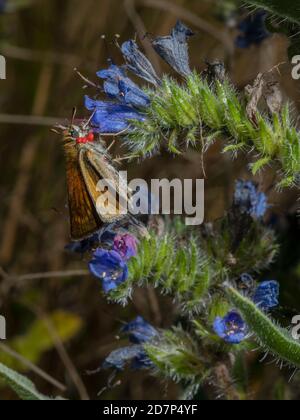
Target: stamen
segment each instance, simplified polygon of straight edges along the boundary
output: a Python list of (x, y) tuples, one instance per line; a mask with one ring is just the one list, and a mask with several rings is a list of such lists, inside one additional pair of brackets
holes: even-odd
[(113, 60), (109, 45), (109, 43), (107, 41), (106, 35), (104, 34), (101, 35), (101, 40), (103, 41), (105, 48), (106, 52), (106, 56), (109, 58), (107, 60), (109, 64), (113, 64)]
[(101, 89), (101, 87), (88, 79), (87, 77), (83, 76), (83, 75), (80, 71), (79, 72), (77, 68), (74, 68), (74, 70), (81, 79), (86, 83), (94, 88), (99, 89)]

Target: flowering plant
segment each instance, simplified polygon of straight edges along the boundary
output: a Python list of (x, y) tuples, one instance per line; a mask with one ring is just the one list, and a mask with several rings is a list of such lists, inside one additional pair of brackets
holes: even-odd
[[(182, 398), (191, 399), (198, 396), (203, 385), (209, 383), (226, 399), (244, 399), (248, 397), (241, 366), (246, 353), (258, 346), (261, 351), (296, 370), (300, 369), (300, 343), (275, 320), (280, 303), (280, 283), (264, 274), (278, 258), (280, 248), (273, 224), (266, 215), (271, 207), (267, 196), (254, 181), (237, 179), (231, 204), (222, 218), (200, 227), (187, 227), (180, 218), (149, 217), (146, 221), (147, 234), (141, 234), (140, 223), (129, 222), (126, 226), (109, 225), (92, 236), (69, 246), (69, 249), (90, 255), (88, 266), (93, 277), (99, 281), (99, 288), (109, 302), (127, 306), (133, 299), (136, 288), (150, 287), (173, 300), (175, 314), (172, 327), (164, 328), (160, 325), (154, 325), (140, 316), (124, 324), (120, 330), (121, 338), (128, 341), (108, 354), (100, 363), (102, 369), (121, 375), (125, 369), (147, 370), (149, 374), (177, 382), (182, 388)], [(191, 147), (202, 154), (201, 165), (208, 149), (216, 140), (221, 141), (223, 151), (235, 157), (240, 153), (248, 153), (253, 176), (269, 166), (276, 170), (276, 185), (278, 189), (299, 187), (300, 173), (300, 135), (294, 124), (289, 104), (284, 104), (277, 83), (261, 74), (244, 93), (238, 93), (226, 74), (224, 65), (219, 62), (209, 63), (207, 69), (201, 74), (191, 68), (188, 51), (188, 41), (195, 33), (179, 20), (168, 36), (150, 37), (155, 52), (177, 73), (178, 80), (169, 76), (159, 77), (152, 64), (133, 39), (118, 45), (125, 62), (119, 66), (110, 60), (107, 68), (98, 71), (97, 76), (104, 86), (84, 98), (85, 107), (90, 113), (86, 128), (91, 138), (109, 135), (116, 136), (128, 148), (130, 161), (147, 158), (164, 150), (177, 157)], [(246, 48), (271, 36), (265, 27), (266, 12), (259, 12), (254, 16), (248, 18), (239, 26), (240, 34), (235, 42), (239, 48)], [(12, 373), (1, 367), (3, 375), (11, 381)], [(144, 86), (132, 80), (131, 75), (144, 81)], [(31, 394), (43, 398), (30, 384)], [(103, 92), (107, 99), (98, 99)]]
[[(148, 369), (150, 373), (173, 379), (182, 385), (185, 398), (193, 398), (208, 378), (230, 399), (233, 394), (242, 399), (242, 393), (229, 382), (241, 354), (256, 340), (264, 351), (297, 368), (300, 366), (300, 344), (272, 320), (272, 312), (279, 304), (280, 287), (277, 281), (264, 279), (260, 273), (275, 262), (279, 249), (273, 228), (266, 223), (266, 213), (270, 207), (267, 197), (252, 181), (238, 180), (236, 184), (232, 205), (223, 219), (201, 228), (188, 228), (178, 219), (164, 222), (164, 228), (159, 231), (149, 227), (149, 236), (137, 239), (131, 234), (116, 234), (111, 249), (96, 249), (90, 264), (91, 273), (102, 281), (102, 288), (109, 301), (127, 305), (132, 298), (134, 288), (151, 286), (172, 297), (184, 322), (167, 330), (154, 327), (140, 317), (124, 326), (121, 334), (127, 334), (132, 344), (114, 351), (103, 362), (103, 367), (123, 371), (128, 365), (135, 369)], [(288, 105), (274, 105), (274, 92), (265, 97), (269, 110), (268, 116), (260, 111), (258, 101), (262, 95), (258, 92), (265, 82), (262, 76), (250, 90), (248, 99), (239, 96), (229, 81), (221, 63), (212, 63), (202, 75), (190, 69), (188, 51), (188, 40), (194, 33), (179, 21), (169, 36), (150, 39), (154, 49), (183, 79), (182, 84), (169, 77), (159, 78), (152, 65), (132, 39), (120, 46), (126, 65), (120, 66), (110, 63), (109, 68), (98, 72), (97, 76), (104, 80), (104, 91), (110, 102), (85, 98), (86, 109), (93, 111), (91, 125), (94, 131), (103, 134), (119, 134), (131, 152), (130, 159), (145, 158), (157, 153), (163, 148), (175, 155), (181, 154), (188, 147), (199, 148), (203, 154), (214, 140), (221, 137), (225, 140), (224, 151), (234, 153), (255, 149), (257, 158), (251, 165), (253, 175), (272, 163), (278, 170), (278, 188), (298, 186), (299, 178), (300, 146), (299, 135), (292, 122)], [(266, 37), (262, 29), (257, 33), (252, 30), (253, 21), (248, 20), (240, 29), (245, 33), (236, 40), (242, 48), (248, 42), (259, 42)], [(128, 77), (129, 71), (149, 83), (153, 87), (141, 88)], [(217, 360), (222, 360), (221, 364), (229, 383), (223, 384), (219, 377), (220, 364)], [(265, 13), (257, 15), (256, 21), (262, 24), (265, 17)]]

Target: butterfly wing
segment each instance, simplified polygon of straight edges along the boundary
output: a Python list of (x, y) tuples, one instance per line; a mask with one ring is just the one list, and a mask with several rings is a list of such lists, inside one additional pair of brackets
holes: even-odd
[(78, 160), (78, 152), (76, 147), (72, 144), (66, 141), (64, 144), (66, 159), (67, 186), (68, 192), (68, 199), (70, 218), (70, 222), (71, 236), (73, 240), (81, 240), (88, 237), (96, 231), (100, 229), (103, 224), (97, 213), (85, 183), (85, 181), (82, 175)]
[[(121, 220), (127, 215), (127, 193), (125, 184), (120, 186), (119, 177), (118, 173), (109, 161), (108, 157), (102, 152), (100, 152), (96, 145), (82, 145), (79, 154), (79, 163), (82, 175), (94, 207), (97, 211), (100, 218), (104, 223), (113, 223)], [(97, 189), (97, 185), (100, 180), (105, 180), (110, 181), (111, 188), (105, 192)], [(103, 193), (107, 199), (101, 201), (101, 206), (98, 201)]]

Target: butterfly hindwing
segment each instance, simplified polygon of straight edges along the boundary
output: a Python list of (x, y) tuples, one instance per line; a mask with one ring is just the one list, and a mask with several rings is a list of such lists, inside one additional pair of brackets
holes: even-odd
[[(119, 178), (117, 172), (104, 154), (99, 152), (97, 145), (85, 145), (81, 147), (79, 154), (79, 163), (82, 175), (90, 197), (95, 208), (101, 220), (105, 223), (113, 223), (123, 219), (126, 212), (125, 203), (127, 202), (122, 200), (126, 198), (124, 190), (120, 191), (119, 184)], [(97, 185), (100, 180), (109, 180), (114, 194), (112, 197), (110, 190), (106, 191), (105, 194), (108, 199), (104, 201), (99, 205), (99, 199), (104, 192), (97, 188)], [(123, 199), (120, 200), (121, 194)]]

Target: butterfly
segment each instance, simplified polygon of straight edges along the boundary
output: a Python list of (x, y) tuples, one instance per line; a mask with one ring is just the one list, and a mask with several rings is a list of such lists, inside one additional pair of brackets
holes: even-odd
[[(74, 123), (74, 117), (69, 128), (59, 126), (63, 131), (63, 145), (66, 163), (67, 188), (68, 192), (68, 203), (70, 218), (70, 227), (72, 240), (79, 241), (87, 238), (105, 226), (121, 221), (127, 217), (127, 205), (130, 193), (127, 190), (127, 186), (124, 180), (120, 177), (119, 173), (115, 168), (106, 148), (101, 141), (96, 139), (96, 135), (90, 129), (88, 123), (76, 125)], [(112, 196), (110, 187), (104, 191), (97, 187), (100, 180), (107, 180), (114, 189), (114, 197)], [(99, 199), (104, 192), (107, 199), (99, 204)]]

